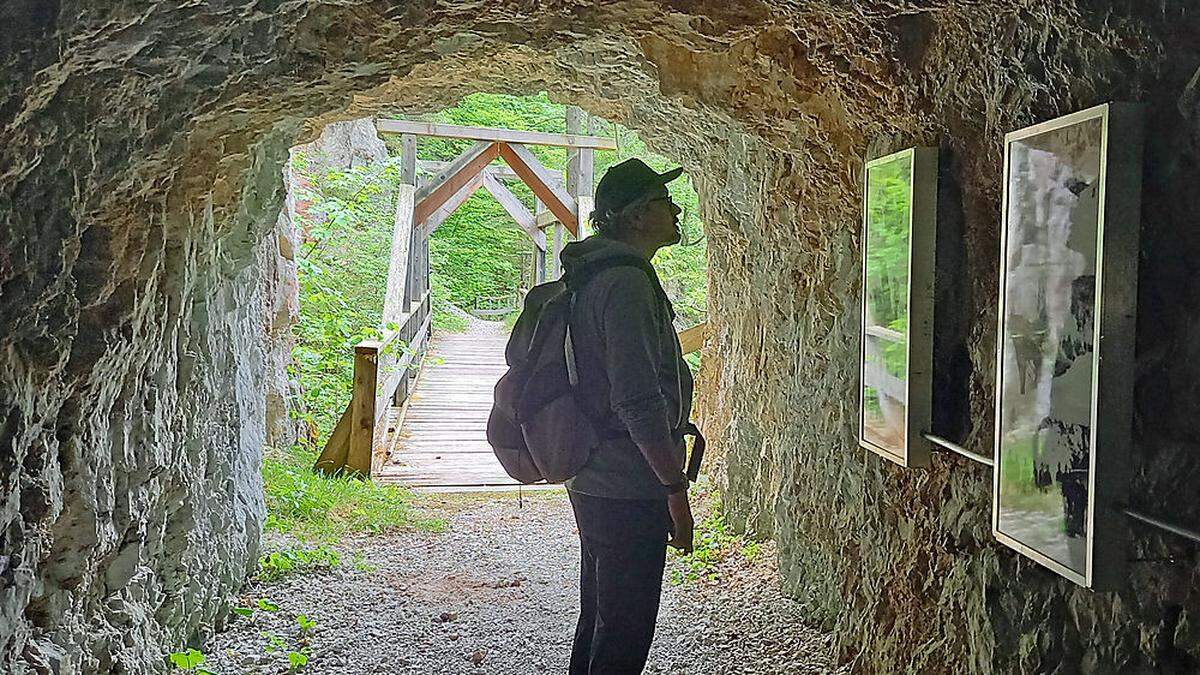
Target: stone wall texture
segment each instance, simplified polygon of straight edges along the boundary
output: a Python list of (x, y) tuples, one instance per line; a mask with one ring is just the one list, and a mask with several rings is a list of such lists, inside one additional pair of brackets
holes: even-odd
[(367, 1), (236, 0), (105, 2), (11, 0), (0, 10), (0, 402), (0, 672), (155, 672), (169, 648), (203, 636), (254, 558), (263, 511), (258, 465), (265, 434), (265, 365), (283, 166), (290, 146), (313, 139), (326, 123), (378, 113), (432, 111), (476, 90), (524, 93), (541, 90), (631, 127), (694, 175), (709, 230), (712, 330), (701, 380), (702, 421), (716, 447), (731, 518), (751, 532), (777, 537), (788, 588), (835, 631), (839, 658), (867, 673), (1193, 673), (1200, 669), (1200, 575), (1194, 547), (1142, 528), (1130, 528), (1132, 565), (1126, 590), (1102, 594), (1076, 588), (991, 541), (990, 474), (982, 467), (940, 455), (929, 470), (900, 470), (854, 447), (861, 157), (916, 144), (941, 145), (946, 239), (939, 288), (938, 431), (986, 452), (990, 446), (1002, 137), (1007, 130), (1108, 100), (1143, 100), (1149, 113), (1138, 338), (1133, 494), (1136, 507), (1194, 525), (1200, 521), (1200, 422), (1195, 398), (1200, 391), (1200, 103), (1200, 9), (1191, 2), (1123, 0), (638, 1), (601, 3), (560, 0)]

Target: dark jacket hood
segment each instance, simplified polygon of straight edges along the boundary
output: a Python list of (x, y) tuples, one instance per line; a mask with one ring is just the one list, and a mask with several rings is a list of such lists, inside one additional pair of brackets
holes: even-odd
[(581, 241), (569, 243), (563, 248), (560, 258), (565, 272), (569, 273), (583, 265), (589, 264), (610, 257), (631, 255), (640, 257), (641, 253), (632, 246), (620, 241), (595, 234)]

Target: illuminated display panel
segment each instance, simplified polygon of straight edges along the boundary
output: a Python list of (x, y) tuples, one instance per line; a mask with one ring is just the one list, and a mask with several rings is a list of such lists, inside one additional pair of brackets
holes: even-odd
[(863, 290), (861, 334), (859, 442), (864, 447), (907, 467), (928, 465), (928, 444), (920, 435), (929, 428), (931, 397), (932, 320), (933, 277), (936, 216), (937, 149), (933, 148), (912, 148), (866, 162), (864, 182), (863, 248)]
[(1140, 208), (1141, 126), (1137, 108), (1107, 104), (1006, 135), (997, 379), (993, 530), (998, 539), (1079, 584), (1091, 587), (1116, 580), (1124, 563), (1115, 508), (1124, 498), (1132, 390), (1133, 318), (1136, 307), (1137, 234)]

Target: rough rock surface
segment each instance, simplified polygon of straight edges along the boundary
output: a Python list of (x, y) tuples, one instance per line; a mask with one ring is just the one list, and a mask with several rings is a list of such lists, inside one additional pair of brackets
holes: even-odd
[[(279, 606), (278, 612), (255, 611), (250, 618), (234, 617), (225, 631), (204, 642), (207, 666), (219, 673), (287, 673), (285, 653), (267, 650), (269, 633), (282, 638), (291, 650), (308, 648), (310, 671), (327, 675), (359, 675), (363, 673), (465, 675), (489, 673), (512, 675), (565, 674), (578, 610), (579, 544), (569, 503), (562, 492), (527, 494), (522, 509), (515, 494), (455, 497), (449, 505), (448, 529), (441, 533), (400, 533), (354, 540), (340, 544), (342, 565), (330, 571), (247, 587), (240, 605), (255, 609), (260, 598)], [(661, 610), (646, 674), (733, 675), (825, 675), (831, 673), (829, 635), (805, 623), (802, 606), (782, 595), (770, 545), (751, 561), (734, 552), (704, 571), (712, 577), (664, 585)], [(666, 578), (688, 572), (681, 557), (669, 557)], [(302, 636), (295, 617), (302, 613), (318, 626)]]
[(1081, 590), (996, 545), (989, 535), (990, 477), (982, 468), (946, 457), (926, 471), (902, 471), (854, 447), (859, 178), (862, 156), (919, 143), (941, 143), (949, 208), (946, 266), (939, 289), (938, 430), (985, 451), (989, 444), (995, 321), (1001, 138), (1005, 130), (1114, 98), (1146, 101), (1149, 119), (1136, 383), (1135, 504), (1194, 526), (1200, 519), (1196, 382), (1200, 380), (1200, 286), (1195, 282), (1200, 249), (1200, 116), (1185, 89), (1200, 63), (1200, 15), (1189, 2), (938, 0), (779, 3), (657, 0), (596, 4), (566, 0), (270, 2), (145, 0), (137, 3), (14, 0), (0, 8), (0, 326), (0, 670), (143, 671), (161, 667), (161, 654), (218, 617), (254, 554), (263, 510), (257, 468), (264, 435), (265, 293), (287, 149), (336, 119), (436, 109), (471, 91), (549, 92), (641, 132), (656, 150), (679, 159), (695, 178), (710, 230), (712, 327), (700, 389), (705, 426), (723, 455), (732, 514), (751, 531), (776, 534), (789, 587), (836, 629), (838, 656), (866, 672), (1195, 672), (1200, 662), (1200, 585), (1194, 548), (1142, 528), (1131, 529), (1136, 557), (1128, 590), (1106, 595)]

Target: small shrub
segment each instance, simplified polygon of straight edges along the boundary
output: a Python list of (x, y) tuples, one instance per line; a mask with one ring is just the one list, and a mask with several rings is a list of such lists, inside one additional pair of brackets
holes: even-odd
[(679, 556), (683, 564), (683, 569), (672, 570), (671, 580), (676, 585), (702, 578), (716, 579), (716, 566), (731, 555), (740, 555), (747, 560), (753, 560), (760, 552), (759, 543), (746, 540), (743, 536), (733, 533), (727, 525), (721, 511), (721, 502), (719, 493), (712, 491), (708, 514), (695, 524), (692, 553)]
[(302, 635), (308, 633), (316, 627), (316, 622), (305, 614), (301, 613), (301, 614), (296, 615), (295, 619)]

